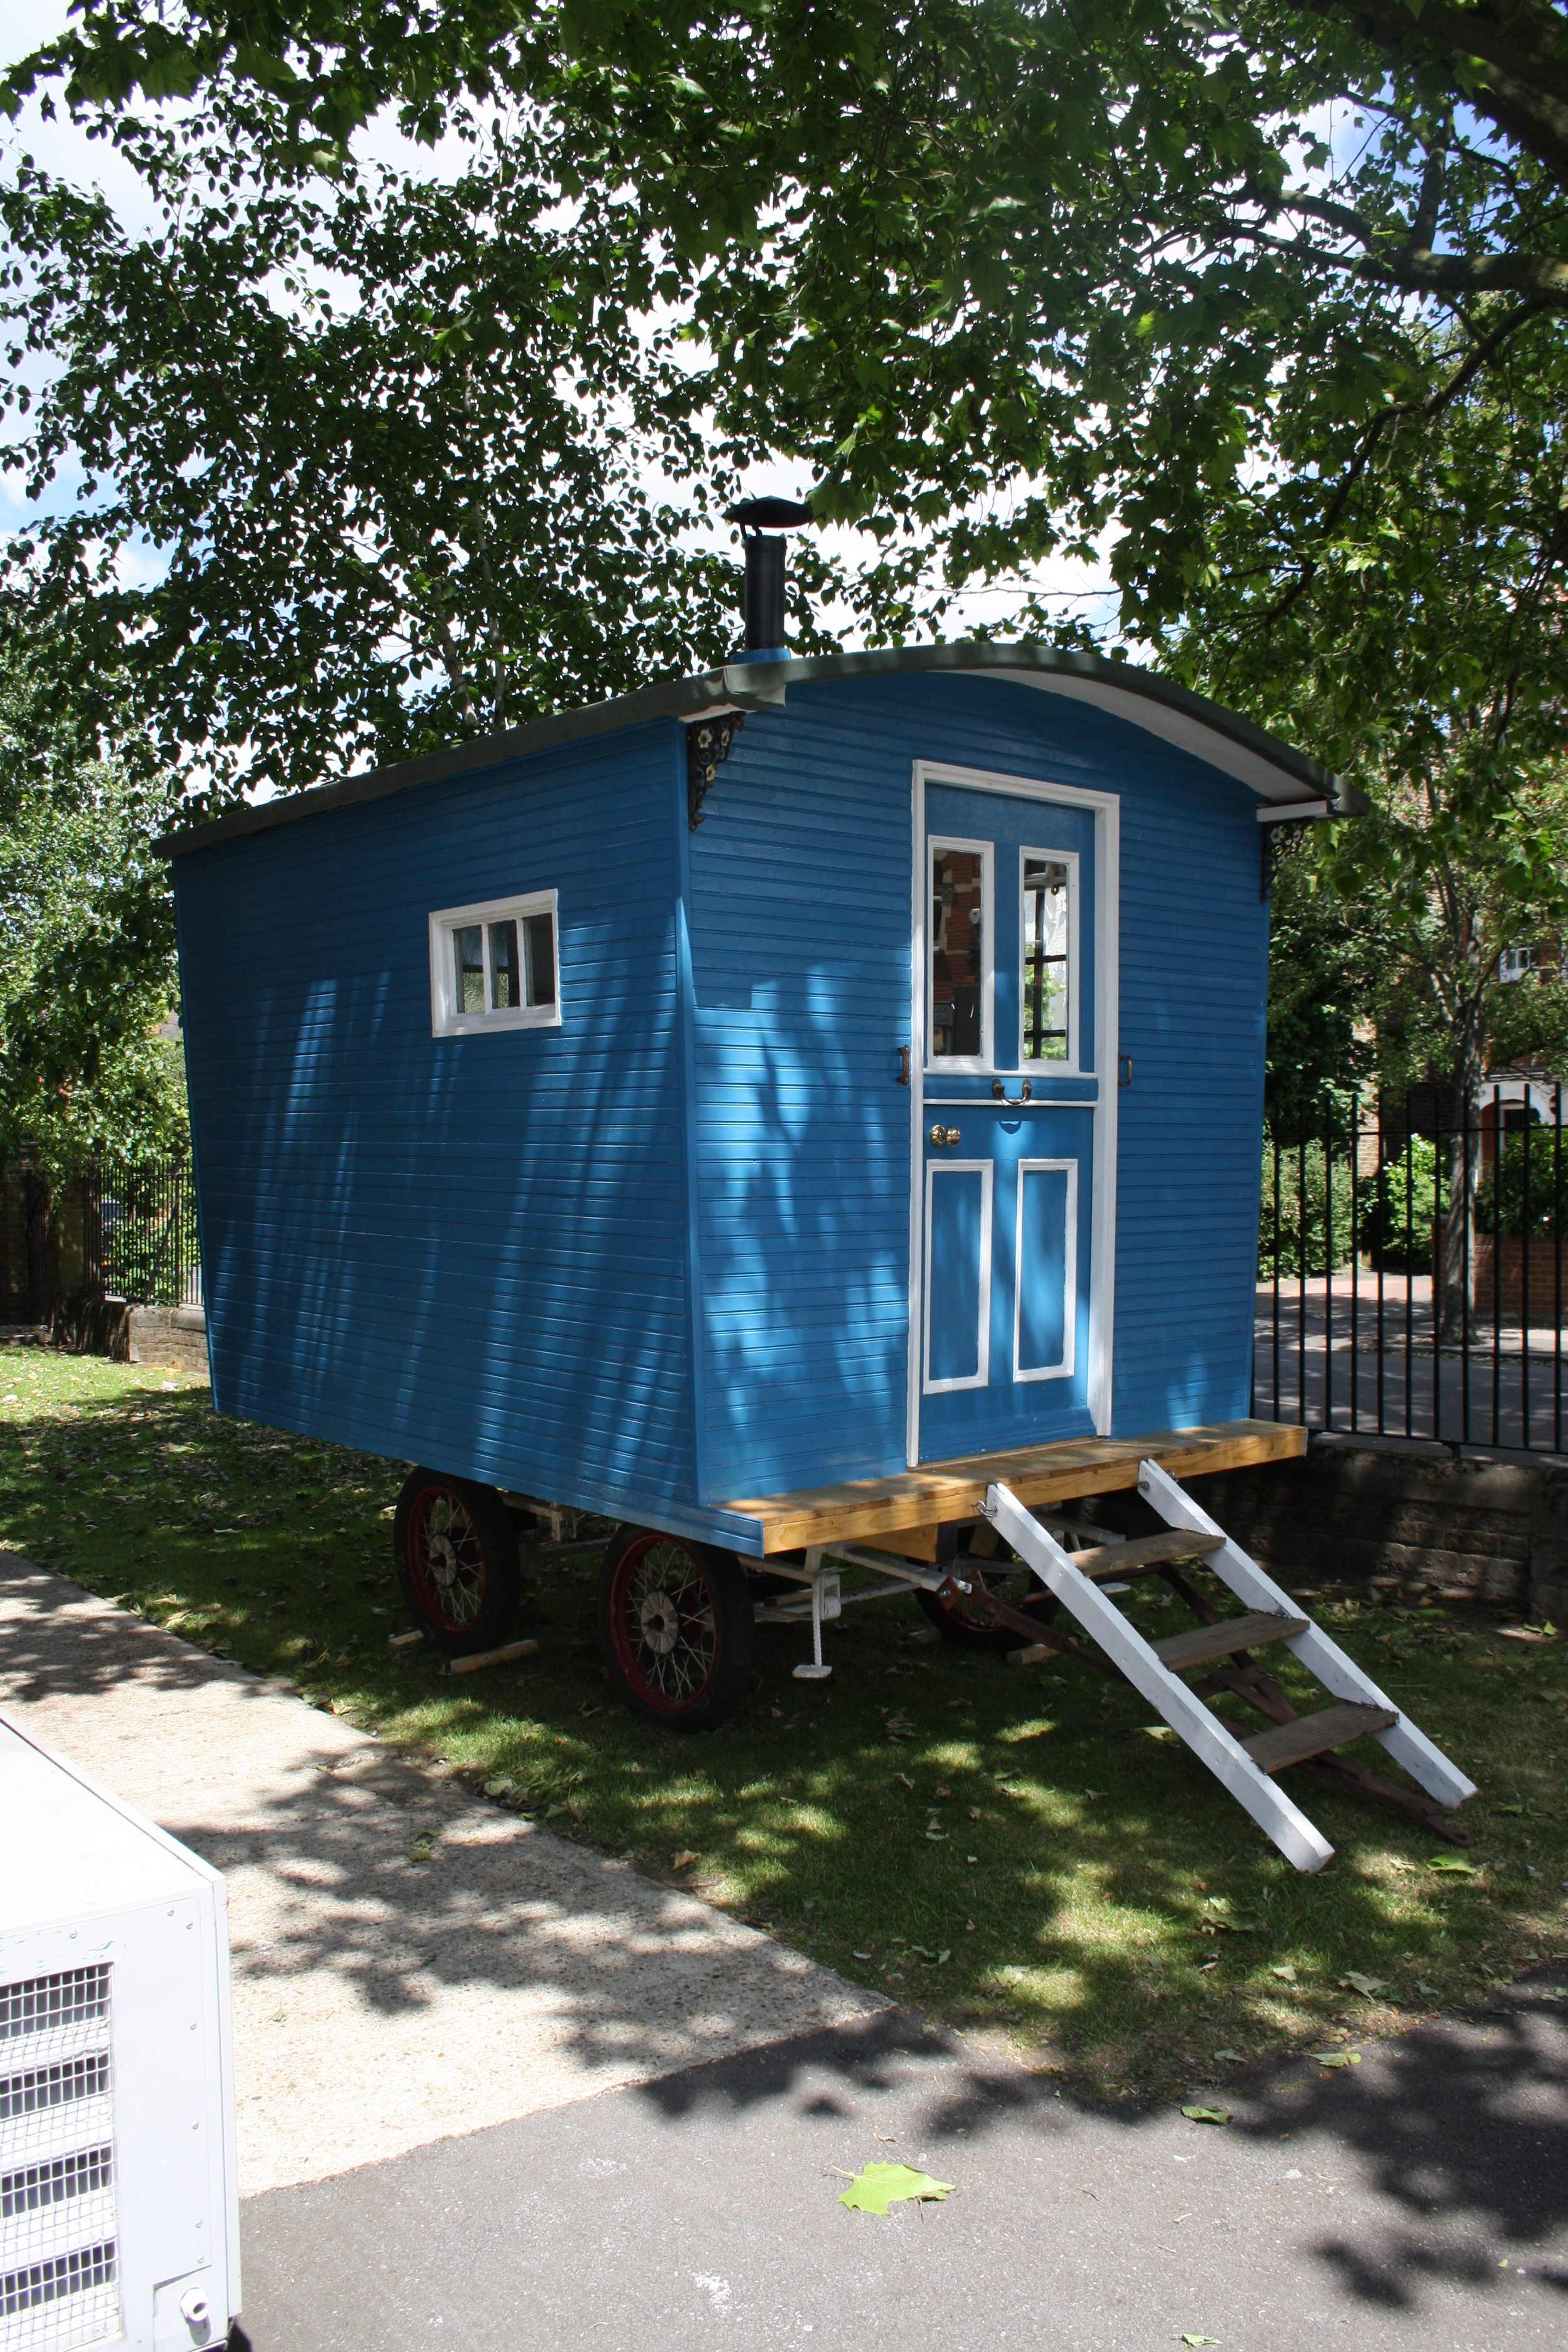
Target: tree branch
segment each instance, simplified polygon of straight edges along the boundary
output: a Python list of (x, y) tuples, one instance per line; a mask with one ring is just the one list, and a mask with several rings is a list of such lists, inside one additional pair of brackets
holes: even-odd
[(1485, 6), (1469, 8), (1427, 3), (1416, 16), (1402, 0), (1325, 0), (1333, 12), (1352, 14), (1359, 27), (1384, 47), (1422, 49), (1448, 60), (1478, 58), (1510, 77), (1524, 79), (1542, 92), (1553, 92), (1568, 102), (1568, 28), (1554, 9), (1521, 6), (1501, 10)]
[(1352, 271), (1364, 279), (1408, 292), (1455, 295), (1500, 291), (1517, 293), (1545, 308), (1568, 308), (1568, 261), (1554, 257), (1510, 254), (1470, 256), (1432, 253), (1390, 243), (1377, 250), (1378, 233), (1373, 226), (1345, 208), (1301, 192), (1287, 191), (1278, 199), (1277, 209), (1323, 220), (1370, 248), (1358, 258), (1270, 235), (1266, 228), (1244, 222), (1232, 222), (1229, 233), (1252, 243), (1326, 267)]
[(1521, 5), (1507, 14), (1489, 8), (1467, 9), (1443, 5), (1425, 5), (1417, 17), (1402, 0), (1315, 0), (1322, 13), (1352, 16), (1358, 28), (1378, 47), (1406, 58), (1426, 54), (1452, 83), (1457, 67), (1479, 63), (1489, 70), (1467, 76), (1466, 102), (1568, 182), (1568, 28), (1554, 9)]

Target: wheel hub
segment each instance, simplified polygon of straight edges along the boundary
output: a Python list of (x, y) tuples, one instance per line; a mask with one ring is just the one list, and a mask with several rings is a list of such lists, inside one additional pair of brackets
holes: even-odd
[(433, 1580), (444, 1591), (449, 1591), (458, 1576), (458, 1561), (455, 1549), (449, 1538), (444, 1535), (432, 1535), (428, 1544), (429, 1567)]
[(667, 1655), (674, 1649), (679, 1635), (679, 1616), (674, 1601), (668, 1593), (661, 1591), (643, 1596), (639, 1608), (639, 1626), (643, 1643), (658, 1655)]

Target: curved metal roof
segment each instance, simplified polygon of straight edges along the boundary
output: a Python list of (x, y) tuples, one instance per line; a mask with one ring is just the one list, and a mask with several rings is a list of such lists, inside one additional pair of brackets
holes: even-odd
[(440, 751), (231, 812), (171, 834), (154, 845), (164, 855), (180, 855), (233, 836), (260, 832), (323, 812), (509, 761), (539, 751), (666, 718), (688, 722), (725, 710), (759, 711), (784, 707), (790, 687), (841, 679), (921, 674), (974, 674), (1089, 703), (1184, 749), (1252, 789), (1270, 811), (1355, 815), (1367, 811), (1365, 796), (1318, 762), (1236, 714), (1146, 669), (1093, 655), (1036, 645), (960, 642), (800, 659), (750, 657), (687, 679), (656, 683), (625, 697), (543, 718), (506, 732), (469, 740)]

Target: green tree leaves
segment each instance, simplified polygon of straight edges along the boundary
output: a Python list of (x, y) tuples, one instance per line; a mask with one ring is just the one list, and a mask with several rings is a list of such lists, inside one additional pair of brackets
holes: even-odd
[[(725, 657), (737, 638), (738, 577), (731, 564), (683, 544), (682, 530), (730, 485), (700, 431), (700, 392), (646, 317), (647, 262), (624, 201), (598, 192), (561, 222), (537, 147), (527, 136), (498, 140), (452, 184), (383, 172), (308, 189), (247, 177), (235, 125), (159, 154), (160, 233), (129, 234), (98, 196), (77, 194), (25, 163), (0, 204), (16, 273), (0, 308), (16, 352), (46, 370), (41, 391), (8, 394), (26, 424), (10, 458), (41, 505), (36, 526), (12, 551), (12, 580), (34, 641), (47, 637), (79, 708), (100, 719), (127, 705), (148, 730), (155, 760), (200, 793), (304, 784), (352, 765), (398, 759)], [(69, 506), (56, 487), (73, 463), (88, 478)], [(679, 488), (701, 464), (708, 477), (690, 499)]]
[(8, 1158), (26, 1143), (53, 1181), (104, 1145), (133, 1156), (175, 1147), (184, 1136), (184, 1077), (178, 1044), (154, 1034), (177, 1003), (173, 914), (165, 867), (149, 853), (150, 830), (170, 808), (169, 795), (84, 752), (56, 679), (15, 660), (0, 677), (0, 1157)]

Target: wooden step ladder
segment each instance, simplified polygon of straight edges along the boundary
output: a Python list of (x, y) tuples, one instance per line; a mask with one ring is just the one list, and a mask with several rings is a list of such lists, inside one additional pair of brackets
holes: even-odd
[[(1423, 1800), (1378, 1778), (1338, 1751), (1364, 1736), (1373, 1736), (1436, 1805), (1452, 1809), (1475, 1794), (1475, 1787), (1318, 1625), (1151, 1459), (1141, 1463), (1137, 1492), (1166, 1522), (1169, 1532), (1069, 1552), (1003, 1484), (991, 1486), (982, 1508), (996, 1533), (1096, 1642), (1107, 1663), (1137, 1688), (1299, 1870), (1315, 1873), (1334, 1850), (1272, 1778), (1289, 1766), (1308, 1764), (1340, 1785), (1411, 1816), (1454, 1842), (1468, 1843)], [(1145, 1640), (1102, 1586), (1152, 1573), (1163, 1574), (1208, 1622), (1153, 1643)], [(1279, 1686), (1250, 1653), (1271, 1643), (1281, 1644), (1315, 1676), (1334, 1703), (1312, 1715), (1299, 1716)], [(1247, 1613), (1223, 1619), (1174, 1565), (1196, 1559), (1236, 1597)], [(1268, 1728), (1240, 1738), (1205, 1701), (1221, 1688), (1243, 1698), (1268, 1720)], [(1044, 1639), (1011, 1654), (1022, 1663), (1077, 1647), (1041, 1627)], [(1220, 1670), (1192, 1685), (1182, 1675), (1207, 1665)], [(1011, 1609), (996, 1609), (1004, 1622), (1026, 1622)]]

